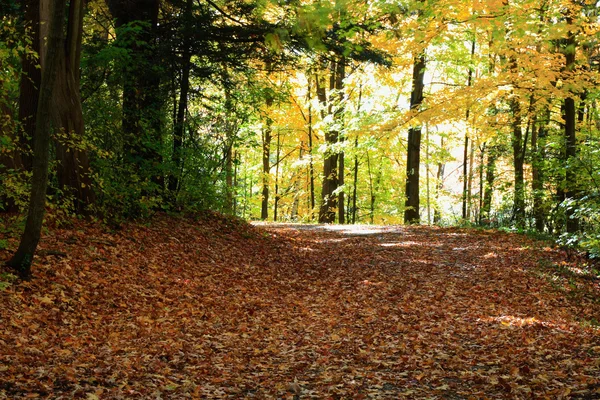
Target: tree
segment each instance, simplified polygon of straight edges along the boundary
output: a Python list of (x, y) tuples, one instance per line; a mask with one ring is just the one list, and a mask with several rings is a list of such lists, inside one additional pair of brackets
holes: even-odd
[[(420, 215), (419, 180), (421, 136), (421, 125), (409, 127), (407, 145), (406, 180), (404, 222), (411, 224), (420, 222)], [(424, 52), (414, 58), (410, 104), (410, 110), (418, 110), (423, 100), (424, 80), (425, 67), (426, 65)]]
[(63, 195), (73, 195), (75, 203), (73, 204), (75, 212), (82, 213), (86, 211), (86, 207), (95, 203), (95, 196), (92, 183), (89, 158), (84, 142), (84, 124), (80, 93), (80, 65), (84, 7), (84, 0), (70, 0), (69, 5), (65, 43), (60, 48), (59, 60), (60, 62), (52, 99), (52, 108), (53, 120), (56, 130), (63, 130), (56, 141), (56, 152), (59, 163), (57, 174), (59, 189), (63, 190)]
[(29, 279), (31, 275), (31, 263), (40, 238), (45, 209), (49, 159), (51, 112), (51, 100), (54, 87), (59, 70), (61, 46), (63, 42), (63, 22), (65, 14), (65, 6), (66, 0), (52, 0), (50, 3), (48, 43), (46, 52), (44, 56), (44, 63), (45, 67), (42, 76), (39, 99), (35, 121), (34, 152), (32, 172), (32, 186), (28, 213), (24, 232), (21, 238), (20, 244), (16, 252), (8, 263), (18, 274), (22, 279)]

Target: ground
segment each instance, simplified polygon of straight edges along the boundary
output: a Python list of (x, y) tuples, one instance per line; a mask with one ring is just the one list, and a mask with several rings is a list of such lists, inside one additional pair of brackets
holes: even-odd
[[(44, 235), (30, 282), (0, 282), (0, 398), (167, 399), (201, 398), (312, 399), (409, 399), (600, 398), (600, 286), (584, 260), (520, 235), (485, 230), (395, 226), (316, 226), (276, 224), (250, 224), (213, 214), (188, 217), (159, 216), (145, 223), (127, 223), (115, 231), (98, 224), (75, 222), (63, 228), (50, 228)], [(0, 257), (6, 259), (18, 244), (6, 228)]]

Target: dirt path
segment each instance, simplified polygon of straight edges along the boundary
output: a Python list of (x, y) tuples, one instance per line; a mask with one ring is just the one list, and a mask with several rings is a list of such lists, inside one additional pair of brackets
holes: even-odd
[(337, 399), (600, 398), (600, 331), (592, 327), (600, 312), (598, 282), (588, 279), (565, 281), (553, 274), (553, 264), (571, 267), (559, 253), (519, 236), (484, 231), (413, 227), (352, 227), (258, 224), (255, 228), (215, 219), (174, 221), (164, 217), (147, 226), (133, 224), (114, 234), (89, 226), (52, 231), (41, 245), (66, 252), (68, 258), (44, 257), (36, 262), (36, 280), (0, 291), (0, 397), (85, 398), (89, 399), (138, 398), (291, 398), (295, 390), (301, 399)]

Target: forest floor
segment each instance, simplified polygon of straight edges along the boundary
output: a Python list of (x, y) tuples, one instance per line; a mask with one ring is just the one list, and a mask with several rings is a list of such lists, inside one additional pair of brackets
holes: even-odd
[[(361, 399), (600, 398), (600, 282), (583, 261), (521, 235), (470, 229), (391, 226), (312, 226), (265, 224), (251, 225), (212, 213), (191, 218), (157, 217), (146, 223), (127, 223), (114, 232), (100, 225), (82, 222), (46, 230), (34, 265), (32, 282), (10, 282), (7, 273), (0, 274), (0, 398), (167, 399), (199, 398), (314, 399)], [(6, 226), (0, 237), (0, 259), (7, 259), (18, 244), (14, 230)]]

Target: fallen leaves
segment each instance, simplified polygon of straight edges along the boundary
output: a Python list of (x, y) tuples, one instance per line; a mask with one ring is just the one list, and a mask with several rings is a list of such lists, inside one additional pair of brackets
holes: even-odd
[(556, 286), (539, 265), (560, 264), (562, 255), (519, 236), (493, 232), (419, 227), (367, 227), (363, 229), (272, 225), (254, 227), (214, 214), (198, 218), (158, 217), (148, 225), (129, 224), (116, 234), (80, 221), (70, 229), (50, 231), (40, 246), (63, 252), (65, 257), (40, 256), (34, 262), (34, 281), (11, 286), (0, 292), (0, 397), (84, 398), (91, 399), (132, 398), (364, 398), (591, 398), (600, 396), (600, 332), (585, 320), (600, 312), (598, 288), (594, 281), (584, 280), (586, 292), (580, 296)]

